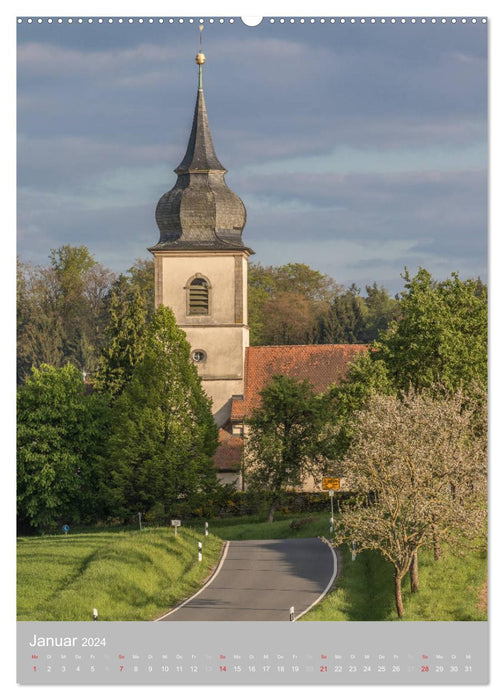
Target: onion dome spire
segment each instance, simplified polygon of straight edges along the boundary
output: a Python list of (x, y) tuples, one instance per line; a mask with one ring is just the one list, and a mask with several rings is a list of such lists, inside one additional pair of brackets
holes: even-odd
[(201, 49), (201, 34), (200, 37), (200, 50), (196, 57), (198, 68), (198, 88), (192, 126), (185, 156), (175, 170), (177, 181), (173, 189), (163, 195), (159, 200), (156, 211), (156, 219), (160, 232), (160, 240), (150, 251), (174, 249), (243, 249), (251, 251), (244, 245), (241, 236), (246, 220), (246, 211), (242, 201), (226, 184), (224, 176), (227, 171), (220, 162), (215, 152), (211, 135), (202, 83), (203, 79), (203, 68), (206, 58)]

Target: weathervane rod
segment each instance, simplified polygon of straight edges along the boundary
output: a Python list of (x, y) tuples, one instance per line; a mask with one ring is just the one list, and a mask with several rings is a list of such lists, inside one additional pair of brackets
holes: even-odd
[(203, 85), (202, 84), (202, 68), (205, 61), (205, 56), (202, 50), (202, 33), (205, 25), (201, 24), (199, 25), (200, 35), (200, 48), (199, 52), (196, 57), (196, 62), (199, 68), (199, 89), (202, 89)]

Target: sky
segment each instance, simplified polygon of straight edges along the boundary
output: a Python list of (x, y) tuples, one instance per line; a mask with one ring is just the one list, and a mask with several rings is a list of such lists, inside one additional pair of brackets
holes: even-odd
[[(205, 97), (216, 154), (228, 171), (226, 182), (242, 199), (248, 212), (243, 239), (256, 253), (252, 260), (269, 266), (302, 261), (346, 286), (355, 283), (362, 288), (376, 280), (394, 294), (403, 288), (401, 272), (425, 267), (439, 280), (456, 271), (463, 277), (486, 277), (487, 233), (487, 26), (481, 22), (393, 23), (303, 22), (270, 23), (266, 17), (257, 28), (227, 18), (223, 24), (206, 22), (203, 34)], [(196, 96), (199, 23), (149, 21), (74, 23), (18, 23), (18, 253), (23, 260), (46, 265), (50, 250), (65, 244), (86, 245), (98, 261), (116, 272), (126, 271), (138, 258), (150, 258), (147, 248), (159, 240), (154, 214), (158, 198), (175, 184), (174, 170), (185, 153)]]

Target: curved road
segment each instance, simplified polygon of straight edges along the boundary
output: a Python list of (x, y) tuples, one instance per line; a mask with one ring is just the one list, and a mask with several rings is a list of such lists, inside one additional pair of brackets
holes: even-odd
[(314, 604), (328, 589), (336, 574), (336, 558), (331, 548), (320, 540), (313, 538), (308, 539), (295, 538), (284, 540), (259, 540), (233, 541), (228, 543), (226, 552), (216, 573), (202, 589), (185, 603), (158, 620), (165, 621), (289, 621), (289, 608), (294, 605), (296, 617)]

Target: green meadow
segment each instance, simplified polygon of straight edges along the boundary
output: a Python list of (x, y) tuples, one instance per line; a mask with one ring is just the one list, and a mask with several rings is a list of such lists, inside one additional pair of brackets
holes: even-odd
[[(190, 528), (182, 527), (175, 538), (173, 528), (145, 528), (141, 530), (94, 530), (66, 535), (18, 538), (18, 620), (91, 620), (93, 608), (97, 608), (100, 620), (153, 620), (198, 590), (216, 567), (225, 540), (264, 539), (329, 536), (329, 513), (279, 514), (273, 523), (266, 523), (264, 515), (211, 519), (209, 537), (204, 537), (204, 521), (193, 521)], [(421, 550), (419, 557), (420, 592), (410, 594), (408, 575), (403, 580), (404, 621), (452, 620), (487, 620), (485, 586), (487, 567), (486, 550), (483, 546), (470, 548), (462, 557), (446, 551), (440, 561), (435, 562), (430, 551)], [(326, 597), (302, 619), (309, 621), (339, 621), (396, 620), (392, 566), (375, 552), (362, 552), (353, 563), (347, 547), (339, 549), (340, 573), (333, 588)], [(197, 561), (197, 541), (203, 541), (203, 563)], [(290, 527), (294, 520), (297, 528)]]
[[(266, 522), (266, 514), (251, 516), (239, 516), (217, 519), (210, 522), (210, 532), (224, 540), (271, 539), (282, 539), (298, 537), (308, 538), (322, 536), (329, 537), (329, 512), (325, 513), (315, 512), (317, 513), (304, 513), (276, 514), (273, 524)], [(196, 530), (203, 531), (204, 523), (197, 522), (193, 526)], [(298, 524), (297, 528), (290, 527), (293, 522)]]
[[(461, 557), (446, 551), (439, 561), (434, 561), (432, 553), (424, 549), (419, 551), (419, 568), (420, 590), (414, 594), (410, 593), (409, 575), (404, 576), (402, 588), (405, 613), (402, 619), (406, 621), (481, 621), (487, 619), (486, 598), (487, 557), (485, 546), (469, 550)], [(376, 552), (370, 551), (359, 553), (353, 562), (348, 547), (340, 549), (341, 574), (331, 592), (316, 606), (302, 618), (306, 621), (398, 621), (395, 608), (393, 566)]]
[(198, 590), (213, 570), (219, 558), (222, 547), (222, 541), (211, 535), (203, 539), (203, 561), (198, 563), (198, 541), (203, 538), (192, 529), (180, 528), (176, 537), (173, 528), (153, 528), (140, 531), (98, 532), (40, 537), (18, 538), (17, 582), (18, 586), (18, 620), (92, 620), (93, 607), (98, 610), (99, 620), (151, 620), (161, 615), (174, 605)]

